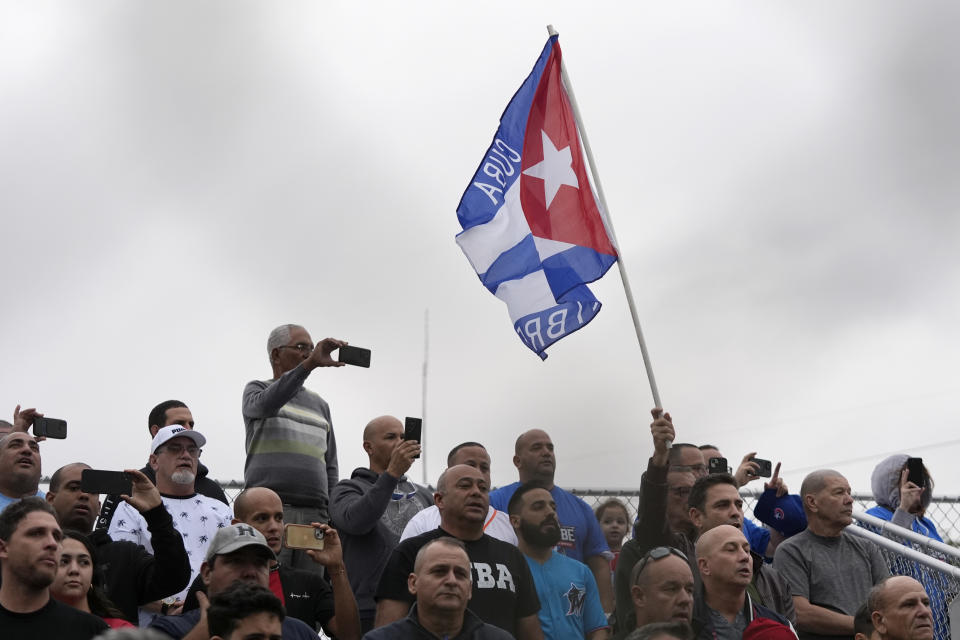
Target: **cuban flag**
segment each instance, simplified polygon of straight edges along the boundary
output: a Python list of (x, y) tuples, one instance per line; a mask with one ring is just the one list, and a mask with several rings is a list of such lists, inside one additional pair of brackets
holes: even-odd
[(459, 204), (457, 214), (462, 230), (455, 238), (486, 288), (506, 303), (514, 328), (521, 340), (544, 360), (549, 345), (589, 323), (602, 307), (585, 284), (601, 278), (617, 259), (617, 253), (605, 229), (598, 200), (589, 181), (576, 122), (561, 76), (561, 52), (557, 35), (550, 37), (533, 69), (504, 111), (494, 139)]

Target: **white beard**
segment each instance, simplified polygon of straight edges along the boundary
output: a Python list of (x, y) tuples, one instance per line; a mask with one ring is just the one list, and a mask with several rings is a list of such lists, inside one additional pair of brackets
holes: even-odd
[(196, 477), (194, 473), (188, 470), (177, 470), (171, 474), (171, 479), (173, 483), (184, 485), (193, 485)]

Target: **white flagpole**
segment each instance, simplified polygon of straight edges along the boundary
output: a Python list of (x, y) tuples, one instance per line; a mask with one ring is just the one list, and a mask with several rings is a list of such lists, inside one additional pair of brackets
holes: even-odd
[(429, 309), (425, 309), (424, 322), (424, 356), (422, 370), (422, 396), (421, 417), (422, 421), (421, 430), (421, 460), (422, 482), (422, 486), (428, 486), (427, 477), (427, 454), (425, 444), (425, 438), (427, 423), (426, 415), (427, 409), (427, 381), (428, 359), (428, 344), (429, 334), (428, 327)]
[[(659, 408), (663, 406), (661, 402), (650, 359), (640, 325), (639, 319), (624, 263), (623, 255), (616, 237), (594, 159), (572, 86), (564, 63), (561, 57), (561, 76), (569, 98), (590, 168), (593, 179), (602, 208), (601, 215), (610, 238), (618, 254), (617, 262), (636, 333), (652, 394), (655, 406)], [(559, 35), (552, 25), (547, 25), (549, 36)]]

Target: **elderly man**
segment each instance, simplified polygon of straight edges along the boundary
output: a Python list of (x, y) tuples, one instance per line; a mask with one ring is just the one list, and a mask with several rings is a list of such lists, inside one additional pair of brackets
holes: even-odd
[[(317, 523), (315, 527), (324, 531), (325, 542), (323, 551), (309, 553), (310, 557), (325, 568), (331, 584), (315, 572), (300, 570), (271, 561), (269, 588), (284, 604), (288, 615), (298, 619), (315, 629), (323, 628), (328, 634), (344, 640), (361, 636), (357, 606), (344, 563), (339, 537), (334, 529)], [(252, 487), (241, 492), (234, 501), (234, 524), (248, 524), (261, 533), (272, 551), (277, 554), (283, 546), (284, 523), (282, 502), (274, 491), (263, 487)], [(202, 576), (198, 576), (186, 598), (184, 612), (198, 607), (197, 592), (205, 591)]]
[[(141, 545), (125, 540), (113, 541), (104, 530), (95, 531), (88, 536), (97, 550), (97, 570), (103, 571), (105, 593), (124, 614), (124, 618), (134, 624), (138, 622), (138, 607), (180, 592), (189, 581), (191, 569), (182, 536), (174, 527), (170, 513), (165, 509), (159, 492), (143, 473), (132, 469), (127, 471), (133, 481), (132, 495), (125, 500), (136, 509), (146, 523), (151, 547), (157, 556), (149, 554)], [(81, 491), (82, 471), (91, 467), (83, 463), (73, 463), (60, 468), (52, 475), (46, 499), (53, 506), (62, 527), (87, 533), (91, 531), (99, 506), (99, 496)]]
[[(249, 525), (237, 524), (219, 529), (209, 545), (200, 571), (210, 598), (216, 598), (234, 584), (240, 582), (267, 587), (269, 582), (269, 564), (277, 558), (259, 532)], [(209, 599), (202, 593), (197, 596), (201, 607), (181, 615), (160, 617), (150, 625), (177, 640), (208, 640), (211, 635), (208, 625)], [(285, 640), (317, 640), (316, 632), (299, 620), (288, 616), (281, 622), (282, 636)]]
[[(488, 486), (492, 486), (490, 478), (490, 457), (485, 447), (477, 442), (467, 441), (456, 445), (448, 454), (447, 461), (448, 467), (466, 465), (479, 469)], [(516, 546), (518, 542), (515, 532), (505, 511), (501, 511), (490, 505), (484, 525), (484, 533), (494, 538), (507, 542)], [(401, 541), (435, 529), (440, 526), (441, 521), (439, 511), (435, 505), (421, 510), (408, 522), (400, 537)]]
[(600, 601), (596, 582), (590, 570), (582, 563), (560, 554), (554, 548), (560, 539), (560, 526), (557, 518), (556, 505), (549, 491), (533, 484), (525, 484), (516, 489), (509, 503), (510, 518), (518, 537), (520, 550), (524, 555), (534, 579), (541, 604), (539, 619), (546, 640), (575, 639), (604, 640), (609, 637), (609, 627)]
[(369, 422), (363, 431), (363, 447), (368, 456), (369, 466), (355, 469), (350, 479), (340, 481), (331, 493), (331, 518), (340, 533), (344, 549), (344, 560), (351, 577), (351, 586), (357, 598), (364, 632), (372, 629), (376, 611), (375, 592), (382, 571), (406, 524), (417, 512), (433, 504), (432, 493), (426, 488), (409, 481), (405, 475), (421, 450), (418, 442), (403, 440), (404, 426), (396, 417), (382, 416)]
[(17, 640), (25, 638), (69, 640), (89, 640), (108, 628), (106, 623), (101, 619), (52, 599), (49, 588), (56, 577), (62, 532), (51, 506), (40, 498), (30, 497), (8, 507), (0, 513), (0, 626), (3, 638)]
[(930, 599), (920, 582), (908, 576), (893, 576), (882, 581), (871, 590), (867, 603), (875, 630), (881, 640), (933, 640), (934, 634), (933, 616), (930, 605)]
[(501, 511), (507, 510), (512, 493), (522, 484), (535, 483), (549, 491), (557, 504), (558, 517), (561, 527), (561, 540), (557, 548), (560, 553), (586, 564), (594, 574), (605, 611), (613, 611), (614, 601), (609, 577), (610, 571), (609, 560), (612, 556), (598, 521), (590, 507), (582, 499), (554, 485), (556, 461), (552, 440), (547, 433), (539, 429), (531, 429), (519, 436), (516, 441), (513, 462), (518, 471), (519, 481), (491, 492), (490, 503)]
[[(335, 367), (344, 365), (332, 359), (331, 353), (348, 343), (328, 337), (315, 346), (307, 330), (298, 325), (286, 324), (273, 329), (268, 339), (267, 347), (272, 373), (270, 381), (250, 381), (244, 389), (242, 407), (246, 433), (245, 444), (247, 456), (244, 469), (246, 487), (260, 486), (271, 488), (281, 497), (285, 508), (284, 520), (289, 523), (329, 522), (329, 493), (339, 480), (336, 444), (329, 406), (321, 396), (303, 386), (310, 373), (318, 367)], [(303, 551), (283, 549), (278, 560), (283, 564), (309, 570), (317, 570), (317, 566)]]
[(427, 542), (417, 553), (412, 571), (408, 577), (407, 588), (417, 599), (405, 618), (374, 630), (364, 636), (365, 640), (419, 640), (423, 638), (448, 638), (452, 640), (505, 640), (514, 637), (498, 627), (486, 623), (466, 607), (471, 597), (471, 564), (464, 543), (454, 538), (443, 536)]
[(823, 469), (808, 474), (802, 484), (800, 492), (808, 524), (807, 529), (781, 543), (775, 552), (774, 567), (789, 581), (797, 614), (797, 625), (801, 638), (818, 638), (837, 635), (854, 636), (854, 615), (873, 587), (890, 573), (876, 545), (844, 531), (852, 522), (853, 501), (849, 483), (838, 471)]
[[(191, 563), (191, 581), (199, 572), (203, 557), (209, 543), (218, 529), (230, 524), (232, 517), (232, 510), (218, 500), (195, 493), (194, 486), (201, 449), (206, 443), (206, 438), (198, 432), (179, 425), (171, 425), (159, 430), (151, 444), (150, 465), (156, 474), (157, 484), (164, 505), (172, 517), (174, 527), (181, 535)], [(147, 522), (136, 507), (124, 501), (116, 509), (107, 534), (113, 540), (127, 540), (142, 546), (150, 553), (154, 553)], [(154, 616), (141, 608), (140, 626), (146, 626)], [(181, 602), (189, 587), (189, 580), (175, 596)], [(167, 613), (166, 603), (159, 612)]]
[(740, 529), (728, 524), (721, 524), (703, 533), (698, 539), (696, 545), (697, 560), (702, 582), (701, 595), (697, 598), (694, 613), (694, 629), (699, 640), (714, 640), (718, 638), (740, 638), (754, 621), (762, 618), (790, 628), (790, 623), (786, 618), (755, 602), (746, 591), (753, 577), (753, 561), (749, 543)]
[(463, 541), (474, 570), (472, 610), (484, 621), (501, 627), (521, 640), (539, 640), (543, 638), (537, 614), (540, 604), (533, 579), (525, 559), (516, 547), (484, 534), (483, 528), (489, 505), (488, 488), (485, 477), (478, 469), (465, 465), (447, 468), (440, 476), (434, 499), (441, 516), (441, 528), (401, 542), (393, 552), (383, 572), (376, 595), (378, 605), (375, 625), (379, 627), (402, 618), (408, 611), (414, 598), (407, 589), (407, 580), (414, 567), (415, 555), (428, 541), (444, 536), (450, 536)]
[[(631, 573), (631, 594), (636, 629), (655, 623), (684, 623), (689, 626), (692, 618), (695, 582), (687, 557), (680, 551), (671, 547), (657, 547), (647, 552), (634, 566)], [(693, 632), (688, 628), (687, 636)]]
[[(169, 426), (180, 426), (191, 430), (195, 428), (195, 421), (189, 407), (179, 400), (168, 400), (158, 404), (149, 412), (147, 421), (148, 429), (151, 439), (155, 437), (160, 429)], [(208, 477), (209, 471), (207, 467), (198, 461), (196, 476), (194, 482), (194, 487), (197, 493), (217, 500), (228, 505), (228, 500), (219, 484)], [(97, 530), (108, 530), (117, 507), (122, 503), (123, 499), (118, 494), (109, 494), (104, 498), (97, 524)], [(152, 483), (156, 484), (157, 480), (153, 469), (149, 462), (140, 470)]]

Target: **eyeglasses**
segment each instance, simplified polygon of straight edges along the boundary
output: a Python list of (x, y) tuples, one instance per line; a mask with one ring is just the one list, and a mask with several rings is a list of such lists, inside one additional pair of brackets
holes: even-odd
[(314, 351), (314, 345), (307, 343), (298, 343), (294, 345), (283, 345), (277, 348), (282, 349), (286, 348), (291, 349), (295, 349), (302, 353), (308, 353)]
[(649, 550), (634, 566), (631, 573), (631, 584), (636, 585), (644, 569), (651, 560), (659, 560), (671, 555), (675, 555), (688, 563), (688, 558), (684, 553), (677, 549), (672, 547), (660, 546)]
[(168, 452), (174, 455), (179, 455), (185, 451), (186, 451), (191, 458), (199, 458), (203, 450), (194, 445), (185, 446), (180, 444), (168, 444), (163, 448)]

